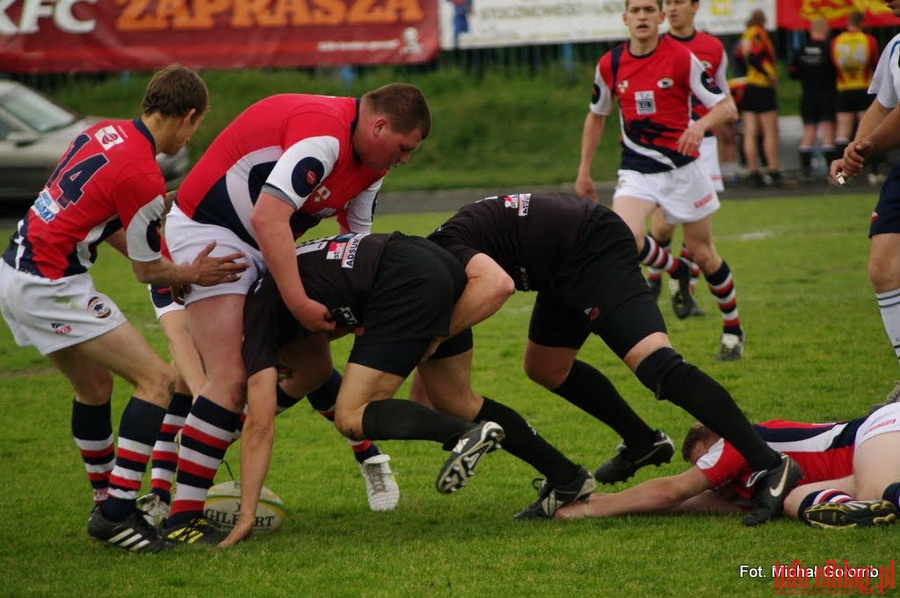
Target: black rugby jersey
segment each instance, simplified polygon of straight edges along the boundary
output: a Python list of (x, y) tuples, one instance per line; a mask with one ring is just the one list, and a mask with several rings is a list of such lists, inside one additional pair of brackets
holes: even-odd
[(476, 253), (485, 253), (497, 262), (515, 282), (515, 289), (522, 291), (538, 291), (548, 287), (556, 273), (572, 254), (578, 239), (587, 224), (589, 217), (599, 205), (574, 195), (534, 195), (526, 193), (491, 197), (466, 205), (427, 238), (449, 251), (465, 266)]

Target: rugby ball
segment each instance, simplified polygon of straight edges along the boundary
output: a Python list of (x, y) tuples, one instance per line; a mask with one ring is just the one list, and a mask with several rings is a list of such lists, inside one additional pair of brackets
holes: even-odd
[[(204, 516), (224, 529), (232, 529), (237, 522), (239, 517), (241, 488), (240, 481), (233, 480), (217, 484), (210, 488), (204, 507)], [(285, 519), (284, 503), (279, 496), (267, 488), (263, 486), (256, 512), (256, 519), (254, 524), (253, 533), (258, 534), (270, 533), (279, 529)]]

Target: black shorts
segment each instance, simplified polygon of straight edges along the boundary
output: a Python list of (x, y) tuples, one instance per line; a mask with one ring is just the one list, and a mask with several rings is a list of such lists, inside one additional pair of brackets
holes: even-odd
[(816, 93), (811, 91), (804, 93), (801, 103), (801, 116), (803, 124), (815, 124), (835, 121), (835, 101), (833, 93), (821, 92)]
[(663, 317), (640, 269), (634, 237), (627, 225), (611, 211), (598, 209), (591, 216), (587, 226), (578, 241), (573, 257), (560, 269), (549, 288), (540, 291), (536, 298), (529, 329), (529, 340), (540, 345), (555, 347), (580, 348), (590, 333), (598, 334), (621, 359), (642, 339), (654, 332), (667, 332)]
[(836, 112), (863, 112), (867, 110), (875, 96), (868, 94), (867, 90), (862, 89), (857, 90), (839, 91), (836, 95)]
[(776, 92), (774, 88), (766, 88), (747, 84), (742, 101), (741, 109), (748, 112), (761, 113), (777, 110)]
[(364, 332), (356, 337), (348, 361), (404, 377), (409, 375), (421, 359), (430, 342), (436, 337), (448, 336), (451, 312), (454, 304), (464, 290), (467, 280), (463, 267), (455, 257), (435, 244), (424, 239), (403, 237), (389, 242), (384, 249), (364, 317)]
[(892, 167), (882, 187), (878, 202), (875, 208), (870, 225), (869, 237), (880, 234), (900, 233), (900, 164)]

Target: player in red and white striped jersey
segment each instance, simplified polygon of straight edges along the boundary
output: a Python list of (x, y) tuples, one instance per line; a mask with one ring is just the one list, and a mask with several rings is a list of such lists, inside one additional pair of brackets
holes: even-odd
[[(94, 537), (133, 551), (161, 551), (168, 547), (142, 519), (134, 504), (156, 435), (171, 398), (173, 377), (170, 369), (109, 297), (97, 290), (88, 271), (96, 259), (98, 247), (104, 239), (130, 259), (136, 278), (143, 283), (212, 285), (235, 280), (246, 267), (234, 262), (241, 254), (209, 257), (213, 245), (206, 246), (193, 259), (178, 265), (161, 255), (157, 226), (162, 215), (166, 190), (164, 178), (154, 158), (157, 152), (173, 154), (183, 148), (203, 120), (208, 104), (208, 92), (201, 78), (192, 71), (176, 64), (156, 73), (144, 93), (141, 116), (133, 120), (102, 121), (76, 136), (13, 235), (0, 263), (0, 310), (19, 346), (36, 346), (69, 380), (75, 391), (71, 426), (95, 493), (95, 507), (87, 531)], [(113, 372), (134, 384), (134, 393), (120, 420), (117, 457), (114, 448), (110, 404)]]
[[(785, 513), (819, 527), (850, 527), (888, 524), (894, 521), (900, 508), (900, 403), (888, 403), (862, 417), (843, 422), (813, 423), (772, 420), (756, 426), (758, 432), (772, 448), (788, 455), (801, 466), (804, 476), (785, 501)], [(734, 512), (746, 507), (750, 496), (747, 484), (752, 481), (751, 469), (735, 448), (700, 424), (695, 424), (688, 433), (682, 448), (682, 456), (694, 466), (682, 474), (653, 479), (618, 493), (592, 496), (587, 504), (562, 509), (557, 518), (599, 517), (633, 513), (680, 511)]]
[[(182, 434), (182, 450), (179, 456), (176, 492), (165, 528), (169, 537), (184, 542), (218, 543), (216, 531), (202, 517), (204, 500), (242, 412), (246, 379), (241, 353), (244, 298), (252, 283), (270, 271), (288, 309), (306, 330), (319, 333), (335, 329), (328, 308), (307, 296), (294, 257), (295, 240), (325, 217), (337, 217), (341, 233), (369, 233), (377, 193), (389, 168), (406, 163), (430, 131), (431, 116), (423, 93), (411, 84), (389, 84), (356, 98), (285, 94), (268, 97), (249, 107), (220, 133), (180, 187), (175, 205), (167, 218), (165, 234), (170, 251), (177, 261), (190, 260), (210, 239), (218, 242), (218, 251), (242, 251), (250, 266), (241, 284), (204, 288), (193, 287), (185, 297), (194, 340), (206, 369), (206, 380), (188, 415)], [(317, 348), (323, 358), (314, 361), (324, 367), (309, 374), (323, 384), (332, 373), (327, 337), (319, 334)]]

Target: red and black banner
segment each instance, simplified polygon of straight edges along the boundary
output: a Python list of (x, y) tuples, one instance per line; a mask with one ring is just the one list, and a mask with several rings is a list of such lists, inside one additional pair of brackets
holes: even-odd
[(331, 66), (356, 64), (419, 63), (431, 61), (439, 50), (438, 0), (7, 0), (0, 3), (0, 71), (10, 73), (72, 72), (153, 70), (175, 62), (194, 68), (235, 68), (291, 66)]
[(900, 26), (900, 19), (893, 16), (890, 10), (882, 0), (777, 0), (777, 28), (792, 30), (808, 30), (811, 22), (820, 16), (825, 17), (829, 22), (830, 29), (845, 29), (847, 24), (847, 15), (854, 10), (863, 11), (865, 15), (864, 28), (892, 26)]

